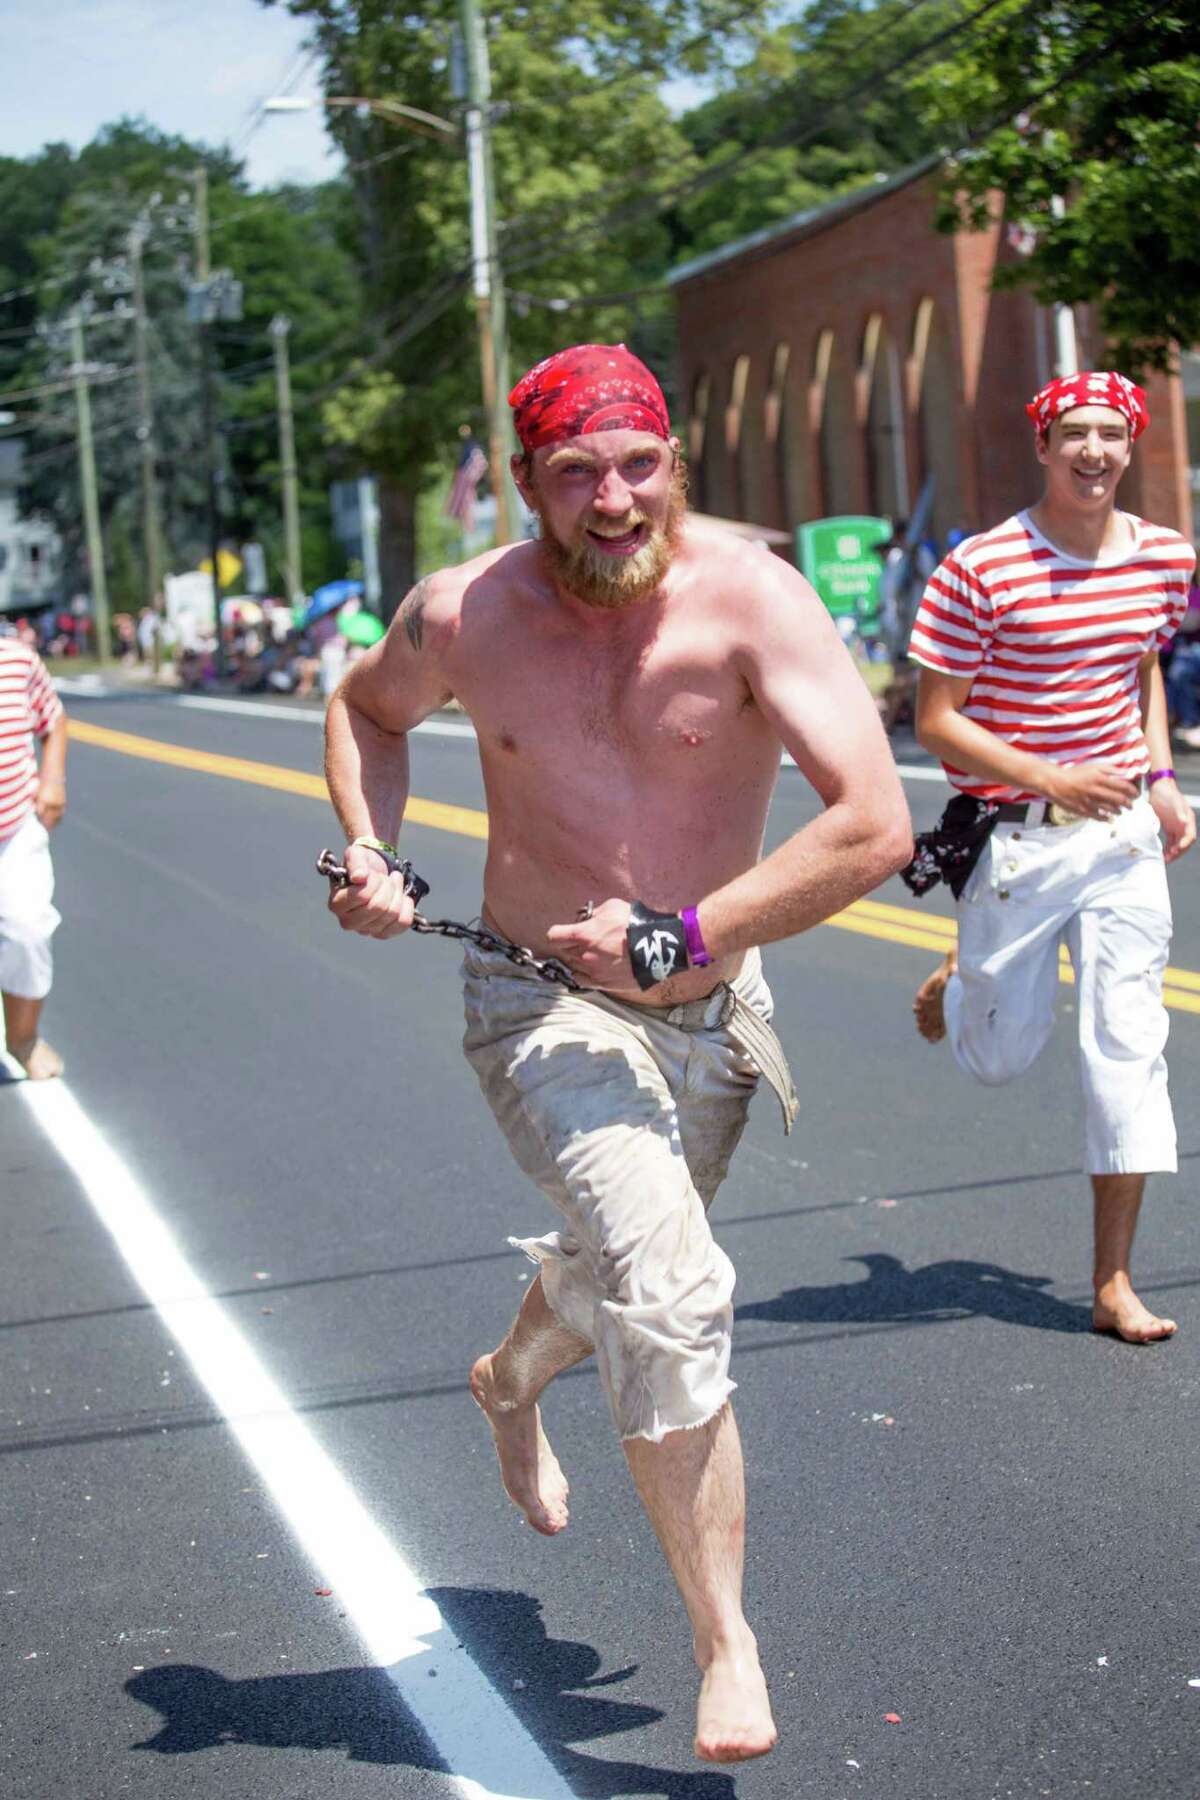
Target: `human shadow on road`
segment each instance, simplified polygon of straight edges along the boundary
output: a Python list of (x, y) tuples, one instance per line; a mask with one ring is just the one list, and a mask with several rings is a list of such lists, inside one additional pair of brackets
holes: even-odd
[[(549, 1638), (542, 1623), (540, 1602), (526, 1594), (487, 1589), (446, 1587), (428, 1590), (446, 1621), (446, 1630), (430, 1638), (429, 1671), (445, 1664), (462, 1643), (582, 1800), (616, 1800), (631, 1793), (670, 1800), (737, 1800), (731, 1777), (715, 1772), (656, 1768), (639, 1762), (592, 1758), (571, 1745), (651, 1725), (663, 1717), (658, 1709), (597, 1694), (633, 1676), (637, 1665), (601, 1675), (601, 1654), (587, 1643)], [(229, 1679), (210, 1667), (167, 1663), (134, 1675), (124, 1686), (128, 1695), (162, 1714), (162, 1727), (133, 1748), (169, 1756), (211, 1750), (227, 1744), (250, 1744), (265, 1748), (343, 1751), (350, 1761), (437, 1770), (444, 1766), (383, 1669), (363, 1667)], [(504, 1775), (493, 1761), (453, 1771), (492, 1785)], [(481, 1757), (493, 1755), (485, 1743), (479, 1744)]]
[(1092, 1330), (1090, 1308), (1061, 1300), (1045, 1291), (1052, 1278), (1021, 1274), (992, 1263), (950, 1259), (908, 1271), (897, 1257), (886, 1253), (868, 1253), (844, 1259), (865, 1264), (868, 1274), (859, 1281), (786, 1290), (773, 1299), (737, 1307), (736, 1319), (797, 1323), (937, 1323), (978, 1316), (990, 1317), (1002, 1322), (1064, 1333), (1080, 1333)]

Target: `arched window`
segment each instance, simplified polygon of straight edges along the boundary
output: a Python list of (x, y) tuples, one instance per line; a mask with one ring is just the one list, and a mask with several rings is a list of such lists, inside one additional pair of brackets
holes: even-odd
[(953, 347), (940, 313), (932, 299), (925, 297), (917, 304), (909, 359), (908, 382), (910, 405), (916, 416), (921, 485), (933, 476), (930, 531), (941, 547), (951, 527), (965, 527), (962, 474), (962, 454), (959, 421), (962, 415)]
[(726, 447), (731, 459), (736, 458), (741, 440), (746, 389), (750, 370), (750, 357), (742, 353), (736, 357), (731, 376), (729, 400), (725, 412), (725, 433)]
[(852, 382), (832, 328), (823, 328), (816, 339), (809, 385), (809, 418), (817, 449), (819, 495), (816, 500), (818, 515), (828, 517), (854, 512), (859, 505), (854, 472), (858, 434)]
[(796, 408), (788, 405), (788, 378), (791, 361), (789, 343), (780, 341), (776, 346), (771, 359), (770, 376), (763, 403), (764, 484), (768, 514), (763, 521), (792, 531), (804, 516), (801, 482), (805, 459), (803, 440), (797, 441)]
[(911, 502), (907, 458), (904, 397), (899, 354), (881, 313), (870, 316), (864, 331), (856, 384), (856, 413), (865, 430), (868, 510), (875, 514), (895, 519), (908, 516)]
[(705, 511), (707, 486), (705, 460), (708, 415), (711, 391), (711, 379), (708, 372), (701, 370), (693, 382), (687, 441), (690, 480), (697, 508)]

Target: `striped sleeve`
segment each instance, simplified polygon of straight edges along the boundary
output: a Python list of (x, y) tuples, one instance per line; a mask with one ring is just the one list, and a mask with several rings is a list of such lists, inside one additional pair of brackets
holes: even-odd
[(1196, 554), (1192, 547), (1181, 540), (1180, 548), (1185, 554), (1185, 559), (1171, 571), (1166, 583), (1166, 618), (1156, 637), (1157, 649), (1164, 649), (1173, 640), (1188, 609), (1190, 590), (1195, 580)]
[(973, 679), (984, 662), (991, 636), (992, 610), (989, 596), (976, 575), (955, 555), (948, 556), (931, 575), (917, 612), (910, 639), (909, 654), (913, 660), (936, 671), (964, 679)]
[(28, 690), (31, 728), (39, 739), (45, 738), (63, 714), (63, 706), (54, 689), (45, 666), (37, 655), (31, 655)]

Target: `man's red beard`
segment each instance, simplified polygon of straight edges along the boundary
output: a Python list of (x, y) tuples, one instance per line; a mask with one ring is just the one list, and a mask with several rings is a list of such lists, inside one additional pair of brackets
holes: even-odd
[(605, 535), (619, 536), (641, 524), (648, 524), (646, 539), (634, 553), (622, 557), (596, 549), (587, 533), (601, 522), (586, 519), (578, 529), (574, 543), (566, 545), (553, 534), (540, 507), (535, 507), (542, 525), (541, 553), (556, 581), (572, 595), (591, 607), (618, 610), (649, 596), (659, 586), (678, 549), (687, 508), (686, 479), (678, 466), (672, 476), (666, 519), (661, 529), (649, 525), (645, 514), (634, 507), (617, 530), (615, 520), (603, 521)]

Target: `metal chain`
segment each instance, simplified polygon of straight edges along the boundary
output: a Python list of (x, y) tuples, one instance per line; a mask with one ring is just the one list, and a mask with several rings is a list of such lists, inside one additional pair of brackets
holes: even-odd
[[(529, 969), (539, 978), (573, 992), (587, 991), (586, 986), (563, 962), (553, 957), (539, 959), (527, 948), (513, 944), (491, 932), (481, 924), (470, 925), (448, 919), (432, 920), (415, 911), (411, 929), (420, 934), (433, 934), (456, 940), (467, 941), (485, 952), (501, 955), (516, 966)], [(328, 879), (332, 890), (336, 891), (349, 885), (350, 877), (345, 865), (338, 863), (333, 853), (326, 848), (319, 855), (316, 864), (317, 871)], [(403, 875), (406, 895), (419, 899), (429, 891), (428, 885), (415, 875), (410, 862), (397, 860), (393, 871)]]

